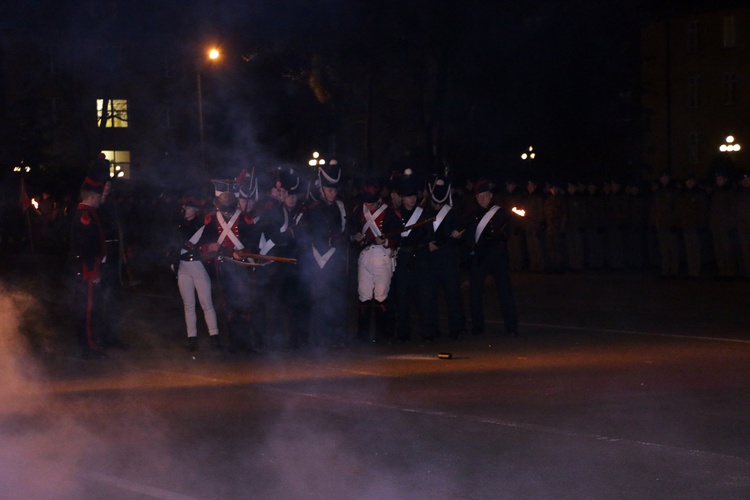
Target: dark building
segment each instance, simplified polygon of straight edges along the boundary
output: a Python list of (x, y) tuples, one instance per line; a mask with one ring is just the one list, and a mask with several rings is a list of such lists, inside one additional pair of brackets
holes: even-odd
[(722, 8), (716, 4), (709, 9), (681, 7), (666, 11), (662, 16), (649, 22), (642, 31), (642, 104), (646, 114), (647, 139), (644, 160), (651, 165), (654, 174), (666, 168), (671, 169), (677, 178), (689, 173), (706, 176), (715, 168), (750, 168), (750, 158), (747, 151), (750, 146), (750, 7)]

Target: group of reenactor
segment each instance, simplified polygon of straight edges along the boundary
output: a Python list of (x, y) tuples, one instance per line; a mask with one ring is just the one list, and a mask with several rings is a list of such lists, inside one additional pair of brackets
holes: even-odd
[(509, 179), (497, 194), (500, 203), (507, 207), (517, 207), (525, 212), (524, 217), (513, 217), (511, 234), (508, 243), (512, 271), (551, 273), (606, 269), (618, 270), (625, 269), (638, 270), (656, 267), (663, 277), (715, 276), (721, 278), (750, 278), (750, 177), (744, 173), (733, 183), (727, 174), (720, 172), (715, 174), (711, 183), (702, 183), (694, 174), (676, 182), (668, 172), (664, 172), (653, 183), (609, 181), (605, 182), (539, 182), (532, 180), (520, 184)]
[[(440, 175), (421, 182), (409, 169), (392, 179), (389, 194), (379, 178), (362, 179), (352, 209), (346, 206), (339, 191), (342, 186), (342, 171), (335, 159), (317, 168), (315, 177), (306, 181), (289, 168), (243, 170), (235, 179), (215, 180), (213, 203), (204, 205), (192, 191), (183, 197), (184, 216), (173, 241), (171, 253), (184, 303), (189, 349), (197, 349), (196, 292), (205, 317), (212, 348), (223, 349), (218, 333), (225, 322), (229, 352), (262, 351), (270, 346), (297, 348), (312, 347), (338, 348), (352, 343), (433, 341), (441, 336), (441, 311), (447, 311), (447, 337), (456, 339), (466, 335), (466, 320), (461, 292), (461, 253), (470, 254), (472, 333), (484, 332), (483, 293), (486, 275), (495, 275), (507, 334), (517, 335), (518, 323), (512, 290), (506, 244), (510, 226), (508, 211), (493, 202), (493, 183), (484, 180), (475, 184), (476, 203), (472, 213), (461, 213), (453, 207), (450, 179)], [(356, 331), (350, 331), (347, 311), (354, 309), (349, 284), (356, 282)], [(211, 208), (198, 222), (194, 212), (205, 205)], [(205, 293), (213, 281), (213, 295)], [(445, 308), (439, 306), (442, 292)]]
[[(212, 349), (224, 349), (223, 336), (230, 352), (261, 351), (269, 347), (340, 347), (354, 342), (430, 342), (442, 337), (453, 339), (485, 332), (484, 288), (487, 275), (494, 276), (506, 335), (518, 335), (518, 319), (510, 278), (512, 271), (557, 272), (604, 268), (642, 268), (655, 263), (664, 276), (676, 276), (684, 268), (689, 277), (706, 271), (707, 249), (713, 256), (719, 277), (750, 276), (750, 177), (744, 174), (734, 187), (719, 173), (711, 190), (690, 177), (677, 185), (666, 172), (649, 190), (637, 184), (570, 182), (566, 184), (526, 182), (523, 189), (511, 179), (499, 185), (483, 178), (459, 189), (443, 174), (420, 179), (409, 169), (394, 174), (388, 182), (368, 177), (344, 194), (341, 168), (334, 159), (316, 168), (314, 176), (303, 179), (292, 168), (246, 169), (234, 178), (215, 180), (213, 197), (201, 189), (190, 190), (181, 198), (182, 216), (170, 239), (168, 256), (183, 300), (189, 350), (198, 349), (196, 303), (200, 303)], [(79, 343), (85, 356), (99, 357), (106, 345), (123, 346), (115, 336), (105, 334), (99, 303), (106, 300), (102, 278), (112, 252), (100, 208), (109, 191), (108, 162), (101, 157), (81, 187), (82, 202), (74, 213), (68, 274), (74, 285), (79, 323)], [(468, 276), (469, 292), (468, 318), (460, 289)], [(356, 306), (356, 321), (349, 322), (348, 313)]]

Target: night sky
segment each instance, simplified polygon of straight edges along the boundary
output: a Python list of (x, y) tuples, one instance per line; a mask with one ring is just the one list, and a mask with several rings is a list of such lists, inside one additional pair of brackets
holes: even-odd
[[(283, 2), (224, 0), (121, 2), (118, 8), (118, 25), (87, 26), (80, 9), (90, 4), (76, 0), (43, 1), (0, 7), (3, 27), (12, 30), (57, 30), (63, 37), (102, 36), (109, 40), (153, 33), (183, 39), (186, 53), (213, 42), (253, 66), (252, 76), (236, 71), (236, 90), (225, 99), (253, 98), (255, 122), (252, 130), (235, 133), (234, 143), (247, 143), (250, 135), (268, 150), (267, 154), (297, 156), (309, 147), (301, 138), (321, 133), (321, 122), (305, 117), (324, 114), (335, 103), (339, 110), (346, 104), (342, 98), (363, 72), (422, 65), (427, 56), (437, 60), (442, 96), (435, 105), (445, 119), (445, 150), (437, 153), (454, 164), (467, 163), (475, 170), (501, 163), (507, 175), (580, 176), (641, 173), (639, 141), (642, 134), (638, 104), (639, 28), (644, 22), (686, 2), (633, 0), (609, 2), (586, 0), (457, 1), (437, 2), (425, 0), (398, 1), (300, 0)], [(319, 87), (298, 96), (289, 84), (296, 77), (307, 78), (318, 62), (322, 69)], [(533, 144), (539, 156), (533, 173), (518, 159), (521, 151)], [(326, 107), (316, 90), (330, 95)], [(274, 77), (261, 82), (264, 72)]]

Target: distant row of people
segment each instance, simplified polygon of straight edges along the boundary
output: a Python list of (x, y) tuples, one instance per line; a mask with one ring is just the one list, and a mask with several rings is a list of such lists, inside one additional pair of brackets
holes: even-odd
[(715, 270), (715, 276), (723, 278), (750, 277), (750, 177), (745, 173), (734, 186), (725, 174), (717, 173), (711, 186), (701, 185), (693, 175), (678, 183), (666, 172), (645, 191), (640, 183), (623, 184), (617, 181), (602, 183), (569, 182), (564, 184), (548, 182), (542, 186), (530, 180), (523, 187), (510, 180), (495, 194), (504, 207), (517, 207), (524, 216), (513, 216), (509, 246), (512, 271), (548, 272), (579, 271), (585, 269), (640, 269), (655, 266), (664, 277), (688, 276), (697, 277)]

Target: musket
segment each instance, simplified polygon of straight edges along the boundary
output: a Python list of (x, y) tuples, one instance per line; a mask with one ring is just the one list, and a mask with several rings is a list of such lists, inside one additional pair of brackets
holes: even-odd
[(292, 258), (276, 256), (258, 254), (254, 253), (244, 250), (237, 250), (236, 252), (240, 258), (251, 258), (255, 260), (263, 260), (275, 262), (292, 263), (296, 264), (298, 259)]
[[(435, 221), (437, 217), (435, 216), (429, 218), (421, 220), (411, 225), (402, 228), (398, 230), (382, 234), (378, 237), (382, 239), (387, 239), (391, 237), (397, 236), (403, 232), (422, 226)], [(364, 246), (373, 242), (377, 237), (366, 237), (361, 240), (361, 245)]]
[(271, 261), (259, 262), (248, 262), (236, 259), (232, 257), (222, 256), (217, 259), (223, 262), (230, 263), (236, 265), (246, 267), (262, 267), (271, 264)]

